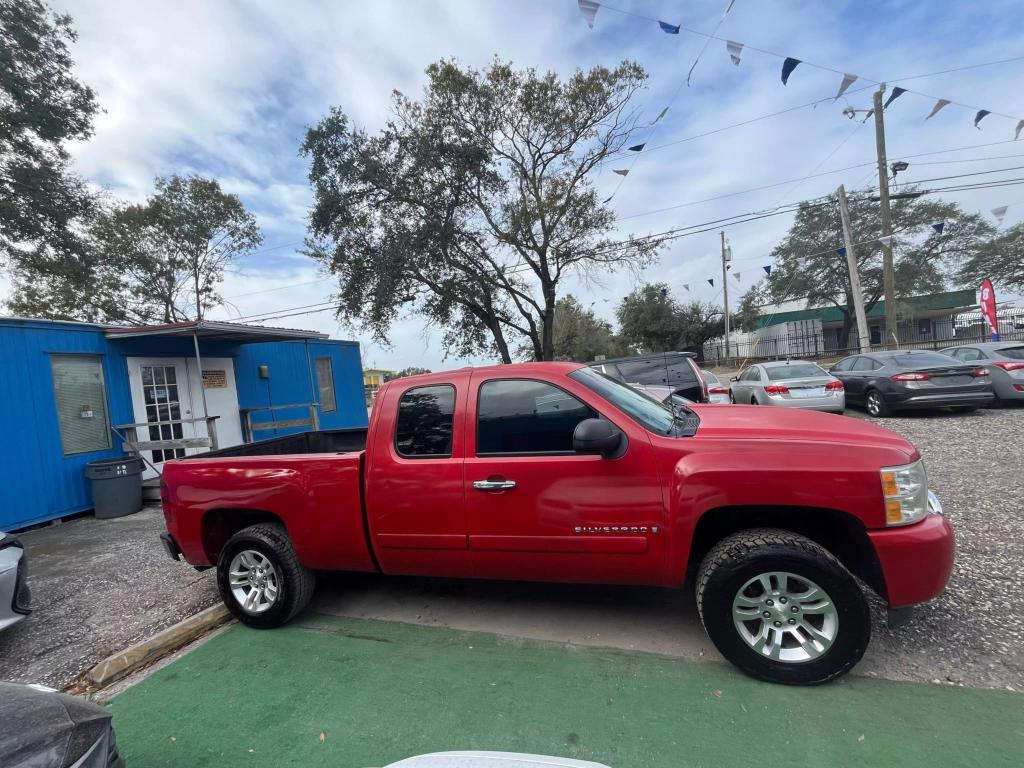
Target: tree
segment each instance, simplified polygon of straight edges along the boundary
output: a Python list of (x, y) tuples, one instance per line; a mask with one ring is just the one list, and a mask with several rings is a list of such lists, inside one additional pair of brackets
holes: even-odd
[(642, 285), (622, 300), (616, 311), (620, 326), (620, 335), (639, 353), (654, 353), (702, 346), (707, 340), (724, 334), (724, 321), (719, 310), (711, 304), (695, 301), (680, 305), (671, 295), (668, 285), (664, 283)]
[(1024, 224), (1017, 224), (987, 242), (960, 265), (957, 276), (960, 284), (976, 288), (982, 279), (989, 278), (996, 286), (1020, 292), (1024, 290)]
[(410, 366), (399, 371), (393, 375), (386, 377), (388, 381), (416, 375), (431, 373), (430, 369), (423, 368), (414, 366)]
[(548, 360), (555, 356), (555, 307), (562, 278), (649, 263), (663, 241), (652, 238), (609, 239), (616, 215), (595, 194), (591, 175), (604, 160), (623, 150), (639, 123), (629, 102), (647, 77), (635, 62), (577, 72), (564, 81), (552, 73), (516, 69), (498, 60), (482, 71), (443, 61), (427, 67), (428, 84), (419, 102), (397, 92), (393, 96), (393, 119), (374, 137), (354, 127), (341, 109), (335, 108), (308, 132), (301, 151), (311, 162), (309, 177), (315, 193), (307, 251), (339, 278), (339, 319), (362, 327), (385, 343), (390, 326), (402, 313), (412, 313), (443, 329), (445, 351), (462, 355), (488, 350), (510, 363), (516, 340), (525, 340), (533, 359)]
[(74, 78), (68, 46), (77, 39), (69, 16), (54, 14), (37, 0), (0, 0), (0, 265), (10, 268), (16, 287), (34, 279), (44, 282), (58, 280), (64, 275), (85, 285), (92, 279), (93, 262), (82, 242), (83, 224), (93, 211), (94, 199), (83, 180), (70, 172), (66, 142), (84, 139), (92, 135), (92, 120), (98, 108), (93, 91)]
[(597, 317), (592, 310), (583, 307), (577, 299), (570, 294), (560, 299), (556, 302), (554, 325), (554, 359), (582, 362), (591, 361), (602, 355), (608, 358), (621, 356), (627, 353), (627, 346), (614, 334), (611, 324)]
[(748, 289), (741, 297), (737, 308), (731, 319), (734, 327), (748, 333), (754, 332), (758, 326), (758, 320), (761, 314), (761, 308), (770, 303), (770, 297), (764, 280), (760, 280)]
[[(767, 280), (769, 297), (776, 304), (796, 298), (806, 299), (808, 307), (835, 305), (842, 313), (844, 320), (839, 347), (848, 346), (850, 329), (854, 326), (853, 300), (846, 257), (838, 250), (844, 242), (837, 197), (833, 195), (820, 202), (801, 204), (788, 234), (771, 253), (777, 264)], [(980, 215), (965, 213), (957, 204), (918, 198), (899, 198), (892, 201), (897, 298), (943, 290), (950, 280), (950, 267), (977, 252), (992, 235), (993, 229)], [(851, 223), (866, 310), (870, 310), (883, 296), (883, 276), (878, 203), (863, 194), (849, 198)], [(936, 233), (931, 224), (945, 221), (943, 234)]]

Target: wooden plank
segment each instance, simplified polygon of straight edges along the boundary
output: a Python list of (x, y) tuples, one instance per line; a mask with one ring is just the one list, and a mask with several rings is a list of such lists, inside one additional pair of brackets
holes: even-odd
[(282, 420), (275, 422), (269, 422), (253, 423), (250, 430), (254, 432), (277, 429), (312, 426), (312, 420), (308, 419)]
[(211, 440), (207, 437), (201, 437), (197, 438), (187, 438), (167, 440), (149, 441), (139, 441), (132, 443), (123, 442), (123, 450), (127, 451), (144, 450), (165, 450), (185, 448), (207, 448), (211, 446)]

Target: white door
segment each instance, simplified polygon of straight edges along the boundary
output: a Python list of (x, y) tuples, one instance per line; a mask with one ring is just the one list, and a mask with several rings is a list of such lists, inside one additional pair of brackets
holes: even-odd
[[(179, 422), (193, 417), (191, 389), (185, 358), (127, 358), (129, 377), (135, 423), (150, 425), (136, 429), (139, 441), (165, 440), (205, 436), (205, 428), (196, 429), (196, 424)], [(158, 467), (163, 461), (196, 453), (202, 449), (178, 449), (143, 451), (147, 460)], [(156, 477), (156, 472), (146, 463), (143, 478)]]
[[(192, 395), (192, 409), (196, 417), (203, 418), (203, 392), (210, 416), (218, 416), (215, 426), (218, 439), (218, 447), (223, 448), (239, 445), (243, 442), (236, 383), (232, 358), (212, 358), (203, 357), (201, 361), (204, 375), (200, 376), (195, 359), (187, 358), (186, 363)], [(198, 434), (206, 436), (205, 426), (197, 425)]]

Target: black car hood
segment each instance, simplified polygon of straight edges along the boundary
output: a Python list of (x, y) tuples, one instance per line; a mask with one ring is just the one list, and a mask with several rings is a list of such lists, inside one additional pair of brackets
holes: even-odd
[(67, 768), (74, 765), (110, 728), (110, 714), (101, 707), (79, 698), (59, 693), (44, 691), (13, 683), (0, 682), (0, 757), (0, 762), (7, 768)]

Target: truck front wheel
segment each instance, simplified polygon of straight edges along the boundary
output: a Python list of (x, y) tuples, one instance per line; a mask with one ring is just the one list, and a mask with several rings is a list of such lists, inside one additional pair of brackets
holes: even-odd
[(315, 584), (314, 574), (301, 566), (283, 526), (271, 523), (261, 523), (238, 531), (227, 541), (218, 558), (217, 573), (218, 588), (222, 599), (234, 616), (243, 623), (256, 628), (273, 628), (285, 624), (307, 605), (312, 596)]
[(802, 685), (823, 683), (845, 674), (861, 659), (869, 642), (871, 626), (870, 613), (865, 596), (852, 575), (831, 553), (806, 537), (779, 529), (754, 529), (731, 535), (712, 547), (697, 572), (696, 602), (706, 631), (722, 655), (750, 676), (773, 682)]

